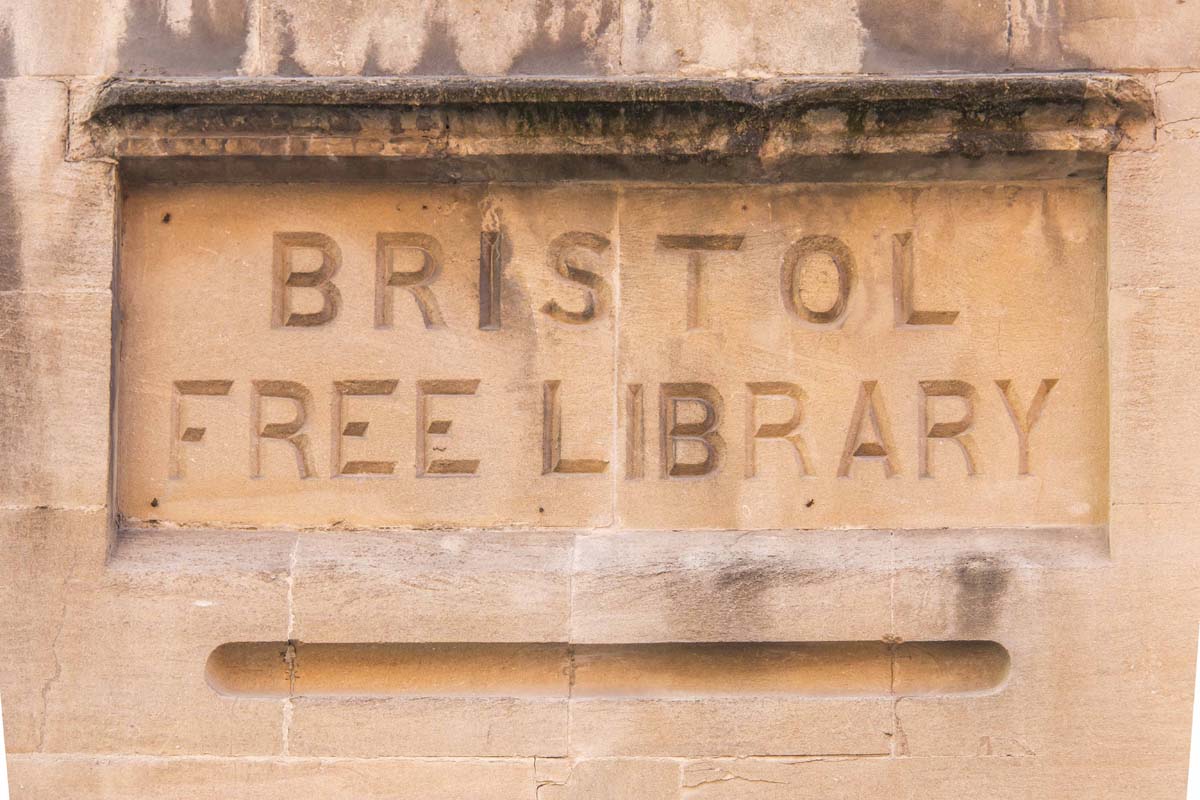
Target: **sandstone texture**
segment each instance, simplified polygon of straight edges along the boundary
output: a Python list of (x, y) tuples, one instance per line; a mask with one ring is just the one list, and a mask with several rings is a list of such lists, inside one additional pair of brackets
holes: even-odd
[(720, 798), (1176, 798), (1184, 796), (1200, 602), (1200, 461), (1197, 230), (1200, 220), (1200, 4), (1143, 0), (955, 0), (951, 2), (671, 0), (0, 0), (0, 694), (13, 798), (492, 798), (532, 800), (716, 800)]

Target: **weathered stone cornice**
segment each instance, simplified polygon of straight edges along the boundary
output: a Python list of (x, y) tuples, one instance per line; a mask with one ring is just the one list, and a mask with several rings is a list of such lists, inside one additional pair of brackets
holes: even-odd
[(488, 78), (210, 79), (113, 79), (103, 85), (93, 112), (97, 116), (116, 110), (200, 106), (366, 106), (559, 105), (577, 103), (609, 105), (724, 104), (763, 109), (783, 107), (791, 108), (884, 106), (892, 104), (949, 108), (978, 113), (1019, 111), (1031, 105), (1074, 104), (1099, 98), (1117, 106), (1144, 103), (1140, 83), (1129, 76), (1081, 73), (1028, 73), (1004, 75), (945, 75), (898, 77), (859, 76), (838, 78), (657, 80), (648, 78), (606, 80), (558, 78)]
[(417, 79), (114, 79), (99, 85), (84, 108), (76, 110), (71, 152), (72, 158), (245, 157), (320, 156), (489, 160), (552, 156), (608, 160), (627, 169), (641, 161), (702, 163), (760, 175), (786, 173), (792, 161), (817, 157), (1038, 155), (1042, 154), (1101, 154), (1140, 143), (1149, 135), (1152, 103), (1142, 82), (1127, 76), (1077, 73), (982, 76), (856, 77), (755, 80)]

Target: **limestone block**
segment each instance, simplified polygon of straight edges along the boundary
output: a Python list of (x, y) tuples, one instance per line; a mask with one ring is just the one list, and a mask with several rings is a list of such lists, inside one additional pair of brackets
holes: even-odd
[(5, 376), (5, 388), (0, 393), (0, 447), (7, 455), (0, 467), (0, 494), (8, 505), (98, 506), (107, 498), (108, 379), (110, 349), (114, 198), (110, 165), (64, 163), (67, 99), (66, 89), (59, 81), (13, 79), (0, 82), (6, 121), (0, 128), (0, 327), (0, 370)]
[(570, 743), (575, 756), (680, 757), (819, 754), (883, 754), (891, 752), (892, 704), (889, 698), (851, 699), (759, 697), (750, 702), (745, 698), (704, 698), (689, 700), (625, 699), (572, 700)]
[(964, 0), (935, 4), (922, 3), (918, 0), (858, 0), (858, 14), (866, 33), (862, 70), (869, 72), (908, 72), (932, 70), (1002, 71), (1008, 64), (1008, 3), (1003, 0)]
[(16, 505), (100, 508), (108, 498), (111, 296), (107, 291), (49, 292), (0, 292), (0, 372), (5, 378), (0, 393), (0, 449), (6, 454), (0, 461), (0, 496), (5, 504)]
[(1197, 465), (1194, 455), (1199, 433), (1191, 423), (1196, 380), (1189, 365), (1200, 342), (1193, 331), (1191, 308), (1196, 301), (1197, 282), (1192, 231), (1200, 217), (1200, 210), (1186, 176), (1200, 165), (1200, 148), (1188, 138), (1189, 79), (1180, 75), (1176, 80), (1159, 86), (1161, 144), (1152, 152), (1127, 154), (1112, 159), (1110, 198), (1110, 242), (1112, 329), (1112, 496), (1114, 504), (1191, 501)]
[(1148, 0), (1022, 0), (1012, 5), (1012, 60), (1015, 67), (1029, 69), (1096, 68), (1113, 70), (1154, 69), (1195, 66), (1200, 62), (1200, 45), (1193, 34), (1200, 22), (1200, 10), (1194, 4)]
[[(689, 800), (731, 800), (754, 796), (758, 800), (814, 800), (825, 797), (864, 799), (896, 791), (886, 784), (886, 765), (893, 760), (867, 756), (844, 755), (839, 757), (751, 758), (716, 758), (685, 762), (682, 769), (682, 798)], [(924, 797), (937, 790), (935, 786), (928, 786)]]
[(506, 0), (500, 3), (482, 3), (472, 0), (384, 2), (380, 0), (306, 0), (299, 2), (265, 0), (261, 20), (261, 50), (254, 68), (266, 74), (303, 75), (452, 74), (589, 74), (609, 72), (616, 67), (619, 38), (618, 0), (572, 0), (563, 3), (540, 4), (534, 0)]
[(878, 758), (852, 756), (825, 758), (763, 759), (719, 759), (691, 762), (684, 765), (682, 797), (688, 800), (731, 800), (752, 797), (756, 800), (816, 800), (833, 797), (861, 800), (887, 795), (908, 800), (928, 799), (947, 800), (979, 793), (1015, 798), (1054, 797), (1084, 798), (1089, 795), (1075, 792), (1069, 783), (1096, 785), (1086, 779), (1054, 782), (1046, 780), (1045, 771), (1034, 759), (995, 758), (957, 759)]
[(985, 534), (898, 534), (895, 614), (896, 636), (902, 639), (985, 639), (1000, 642), (1010, 654), (1008, 677), (995, 691), (975, 696), (939, 697), (900, 697), (895, 704), (898, 754), (917, 756), (992, 756), (1025, 757), (1075, 745), (1057, 735), (1059, 722), (1069, 711), (1059, 707), (1065, 694), (1077, 695), (1079, 688), (1068, 690), (1066, 683), (1087, 669), (1094, 675), (1095, 654), (1079, 651), (1082, 620), (1072, 617), (1080, 611), (1079, 586), (1090, 596), (1111, 578), (1104, 527), (1088, 532), (989, 532)]
[(1183, 72), (1157, 75), (1154, 84), (1159, 131), (1172, 139), (1200, 139), (1200, 72)]
[(682, 0), (648, 3), (637, 0), (623, 0), (622, 69), (627, 72), (688, 75), (858, 72), (863, 63), (864, 30), (853, 3), (842, 0), (820, 0), (806, 3), (711, 0), (693, 2)]
[(0, 73), (36, 76), (90, 76), (120, 73), (159, 75), (235, 75), (245, 58), (248, 43), (254, 41), (254, 0), (173, 0), (164, 3), (151, 0), (41, 0), (37, 2), (11, 2), (0, 13), (0, 28), (7, 34), (12, 51), (11, 64), (0, 64)]
[[(1104, 602), (1096, 605), (1105, 610), (1089, 628), (1093, 635), (1108, 637), (1112, 654), (1101, 670), (1104, 677), (1096, 688), (1097, 702), (1107, 716), (1106, 723), (1121, 733), (1104, 743), (1112, 753), (1121, 748), (1142, 754), (1142, 766), (1149, 771), (1156, 763), (1163, 774), (1163, 797), (1170, 786), (1182, 786), (1187, 770), (1186, 752), (1190, 741), (1192, 688), (1195, 672), (1195, 654), (1190, 651), (1196, 639), (1194, 620), (1200, 615), (1200, 581), (1193, 567), (1200, 557), (1200, 526), (1196, 502), (1114, 504), (1110, 526), (1112, 553), (1118, 571), (1119, 585), (1105, 592)], [(1105, 687), (1116, 702), (1100, 702)]]
[(1167, 93), (1165, 89), (1159, 91), (1160, 103), (1171, 106), (1170, 116), (1162, 111), (1160, 135), (1167, 134), (1153, 151), (1124, 153), (1110, 158), (1109, 187), (1109, 258), (1110, 284), (1116, 289), (1193, 288), (1200, 286), (1200, 273), (1196, 270), (1193, 232), (1200, 221), (1200, 204), (1187, 177), (1200, 167), (1200, 142), (1176, 140), (1176, 135), (1185, 136), (1187, 92), (1172, 96), (1170, 100), (1162, 100)]
[(551, 792), (567, 783), (574, 763), (567, 757), (540, 757), (534, 759), (534, 774), (540, 790)]
[(891, 533), (878, 531), (796, 532), (730, 532), (623, 532), (582, 535), (577, 540), (573, 589), (572, 642), (873, 640), (890, 632), (890, 589)]
[(62, 663), (58, 647), (74, 597), (81, 587), (91, 585), (103, 567), (108, 540), (108, 515), (104, 510), (68, 511), (30, 508), (0, 512), (0, 571), (6, 578), (0, 582), (0, 604), (5, 610), (5, 625), (0, 628), (0, 694), (3, 698), (5, 744), (11, 754), (37, 750), (47, 735), (46, 714), (49, 694), (61, 677)]
[(316, 642), (489, 641), (566, 642), (570, 602), (572, 543), (570, 535), (464, 531), (361, 534), (301, 534), (294, 574), (294, 625), (291, 638)]
[(1021, 604), (1040, 589), (1033, 584), (1043, 579), (1091, 581), (1111, 568), (1107, 527), (1097, 526), (1085, 528), (918, 531), (897, 531), (894, 535), (893, 567), (897, 589), (894, 604), (896, 635), (905, 641), (995, 638), (1006, 631), (1019, 630), (1029, 621), (1015, 618), (1030, 611)]
[(98, 162), (65, 163), (67, 131), (67, 88), (61, 81), (41, 79), (11, 79), (0, 82), (4, 120), (0, 126), (0, 233), (0, 291), (33, 290), (107, 290), (112, 283), (114, 222), (116, 205), (112, 164)]
[(1200, 431), (1192, 411), (1200, 381), (1191, 366), (1200, 347), (1200, 339), (1194, 323), (1194, 307), (1200, 299), (1200, 288), (1185, 286), (1177, 288), (1121, 288), (1111, 293), (1112, 342), (1112, 441), (1113, 453), (1111, 489), (1114, 504), (1145, 502), (1185, 502), (1195, 499), (1194, 483), (1200, 464)]
[(531, 760), (339, 759), (334, 760), (300, 759), (277, 760), (220, 758), (201, 760), (88, 756), (10, 756), (10, 786), (14, 797), (24, 800), (56, 800), (63, 797), (102, 798), (109, 800), (175, 800), (184, 796), (190, 800), (286, 800), (297, 797), (351, 797), (362, 800), (535, 800)]
[(11, 55), (7, 74), (28, 75), (91, 75), (110, 74), (116, 70), (118, 44), (124, 25), (127, 0), (48, 0), (48, 2), (10, 2), (0, 12), (0, 20), (8, 24), (4, 26)]
[[(1056, 186), (886, 187), (835, 186), (742, 188), (727, 192), (677, 187), (626, 190), (622, 205), (619, 386), (644, 386), (646, 459), (643, 479), (624, 481), (618, 493), (618, 521), (624, 528), (917, 528), (1096, 523), (1106, 515), (1105, 283), (1103, 277), (1103, 205), (1098, 184), (1070, 182)], [(948, 391), (951, 385), (974, 397), (970, 453), (922, 438), (922, 393)], [(1038, 396), (1043, 431), (1026, 438), (1025, 458), (1014, 423)], [(691, 416), (675, 420), (666, 382), (679, 383)], [(912, 278), (915, 309), (905, 308), (895, 282)], [(934, 414), (961, 414), (960, 395)], [(788, 405), (789, 386), (804, 398)]]
[(290, 702), (288, 730), (288, 753), (300, 756), (379, 758), (389, 756), (443, 756), (464, 757), (563, 756), (567, 754), (567, 701), (563, 699), (485, 698), (371, 698), (337, 699), (300, 697)]
[[(910, 542), (908, 560), (898, 560), (896, 616), (897, 634), (903, 638), (986, 638), (1002, 643), (1012, 657), (1008, 680), (993, 692), (973, 697), (907, 697), (896, 702), (897, 752), (914, 756), (992, 757), (1057, 759), (1088, 758), (1106, 764), (1138, 752), (1146, 769), (1151, 761), (1168, 770), (1183, 770), (1189, 720), (1187, 701), (1196, 608), (1200, 607), (1200, 583), (1187, 570), (1198, 549), (1194, 512), (1115, 505), (1112, 528), (1116, 536), (1131, 543), (1109, 559), (1104, 536), (1071, 542), (1067, 533), (1036, 548), (1018, 540), (1013, 547), (991, 533), (988, 539)], [(1110, 731), (1108, 735), (1077, 739), (1078, 731)]]
[(865, 800), (886, 795), (909, 800), (951, 800), (978, 794), (1011, 798), (1063, 798), (1067, 800), (1086, 800), (1090, 798), (1135, 796), (1166, 800), (1184, 791), (1183, 775), (1164, 775), (1138, 758), (1116, 758), (1102, 763), (1082, 757), (1022, 757), (986, 756), (967, 758), (850, 758), (705, 760), (685, 764), (683, 798), (690, 800), (741, 800), (750, 796), (758, 800), (820, 800), (831, 797)]
[(259, 12), (257, 0), (183, 0), (179, 2), (156, 3), (143, 0), (125, 0), (122, 31), (117, 52), (120, 73), (128, 74), (161, 75), (233, 75), (253, 67), (259, 39)]
[(624, 800), (629, 797), (643, 800), (678, 800), (680, 789), (680, 762), (668, 760), (633, 759), (591, 759), (575, 762), (568, 777), (561, 781), (543, 782), (539, 774), (538, 800)]
[(1200, 44), (1189, 32), (1200, 26), (1200, 10), (1192, 3), (1157, 3), (1152, 0), (1106, 0), (1099, 2), (1084, 0), (1063, 0), (1061, 43), (1064, 54), (1087, 65), (1114, 69), (1188, 67), (1200, 65)]
[(285, 639), (287, 623), (287, 568), (292, 542), (289, 536), (243, 532), (123, 531), (108, 565), (90, 584), (78, 585), (70, 595), (55, 640), (58, 675), (45, 691), (46, 725), (39, 749), (46, 752), (68, 752), (173, 755), (271, 755), (281, 752), (284, 707), (281, 701), (221, 697), (206, 683), (205, 664), (212, 649), (225, 642)]
[[(592, 277), (610, 271), (614, 192), (575, 187), (548, 190), (439, 186), (357, 189), (270, 189), (194, 187), (182, 190), (153, 188), (132, 195), (126, 211), (121, 418), (134, 419), (119, 448), (118, 501), (127, 517), (205, 523), (415, 527), (468, 525), (553, 527), (609, 524), (614, 424), (612, 301), (593, 325), (580, 326), (557, 317), (588, 312), (578, 284), (566, 281), (567, 265), (586, 264)], [(339, 260), (334, 317), (325, 326), (316, 325), (310, 305), (323, 295), (315, 289), (283, 294), (272, 288), (281, 258), (295, 258), (300, 271), (313, 256)], [(261, 447), (250, 447), (255, 424), (283, 425), (303, 408), (304, 426)], [(222, 311), (179, 325), (179, 312), (200, 302), (215, 303)], [(482, 292), (482, 251), (497, 278)], [(187, 369), (154, 358), (167, 352), (183, 357)], [(173, 419), (191, 430), (172, 434)], [(423, 273), (433, 286), (416, 285)]]

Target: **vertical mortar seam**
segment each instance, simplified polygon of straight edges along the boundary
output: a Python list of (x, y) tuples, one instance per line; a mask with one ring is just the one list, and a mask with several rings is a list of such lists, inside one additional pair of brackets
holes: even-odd
[(579, 532), (574, 532), (571, 539), (571, 548), (570, 567), (568, 579), (569, 594), (568, 601), (568, 614), (566, 638), (567, 654), (567, 661), (566, 665), (568, 682), (566, 704), (565, 754), (568, 759), (572, 759), (573, 699), (573, 691), (575, 679), (574, 642), (575, 575), (577, 567), (578, 544)]
[(263, 57), (263, 19), (265, 15), (262, 8), (267, 0), (254, 0), (254, 53), (250, 70), (251, 76), (262, 76), (266, 71), (264, 67), (266, 61)]
[(625, 48), (626, 44), (625, 35), (625, 27), (626, 5), (624, 2), (619, 2), (617, 9), (617, 74), (621, 75), (625, 75), (624, 62)]
[(895, 690), (896, 649), (898, 638), (896, 627), (895, 588), (897, 564), (896, 553), (896, 532), (893, 528), (888, 534), (889, 544), (889, 645), (890, 664), (889, 692), (891, 696), (892, 710), (892, 734), (890, 738), (890, 757), (895, 757), (897, 752), (897, 741), (899, 737), (898, 702)]
[(256, 34), (256, 39), (255, 72), (261, 75), (266, 73), (265, 66), (266, 62), (264, 49), (265, 47), (265, 33), (264, 28), (266, 16), (265, 7), (266, 0), (256, 0), (257, 29)]
[(607, 528), (617, 530), (618, 496), (620, 481), (619, 472), (621, 468), (621, 428), (620, 405), (621, 401), (620, 382), (620, 320), (622, 275), (621, 270), (622, 257), (621, 246), (621, 224), (623, 200), (623, 187), (619, 184), (615, 184), (616, 195), (612, 217), (613, 260), (612, 281), (613, 285), (612, 332), (612, 405), (613, 421), (611, 437), (612, 459), (610, 502), (610, 514)]
[(295, 672), (294, 629), (295, 625), (294, 602), (295, 573), (300, 543), (300, 535), (296, 534), (290, 551), (286, 583), (286, 607), (287, 613), (286, 634), (287, 648), (285, 659), (289, 672), (289, 689), (287, 697), (283, 700), (281, 727), (281, 744), (282, 756), (290, 756), (290, 727), (292, 719)]
[(1013, 47), (1014, 31), (1014, 14), (1013, 3), (1019, 0), (1007, 0), (1005, 5), (1006, 19), (1006, 68), (1010, 70), (1014, 69), (1014, 51)]

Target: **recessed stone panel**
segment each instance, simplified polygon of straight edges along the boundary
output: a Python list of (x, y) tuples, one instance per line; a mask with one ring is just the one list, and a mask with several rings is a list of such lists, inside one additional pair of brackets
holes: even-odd
[(186, 524), (319, 527), (587, 527), (629, 529), (925, 528), (1090, 525), (1106, 522), (1108, 414), (1104, 195), (1095, 181), (1047, 181), (1031, 183), (688, 185), (605, 183), (499, 185), (282, 183), (135, 187), (124, 204), (116, 471), (119, 509), (126, 519)]

